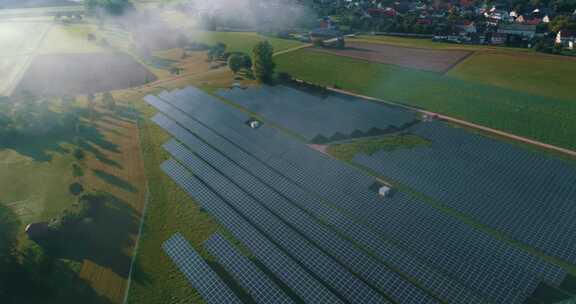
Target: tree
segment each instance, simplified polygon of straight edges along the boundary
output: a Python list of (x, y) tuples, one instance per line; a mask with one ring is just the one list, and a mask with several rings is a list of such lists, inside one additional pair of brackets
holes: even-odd
[(115, 100), (113, 96), (110, 92), (104, 92), (102, 98), (102, 102), (105, 107), (110, 110), (114, 110), (116, 106), (116, 104)]
[(83, 160), (85, 158), (85, 154), (83, 150), (79, 148), (75, 149), (73, 153), (75, 158), (78, 160)]
[(244, 64), (244, 60), (242, 56), (238, 54), (234, 54), (230, 56), (228, 60), (228, 66), (233, 73), (236, 74), (242, 69)]
[(550, 28), (552, 32), (558, 32), (562, 30), (576, 30), (576, 20), (568, 16), (565, 16), (561, 15), (553, 19), (551, 23), (550, 24)]
[(249, 55), (245, 54), (243, 56), (243, 67), (246, 69), (251, 70), (252, 68), (252, 59)]
[(252, 53), (253, 73), (256, 79), (261, 82), (265, 83), (269, 83), (272, 81), (275, 67), (275, 64), (273, 60), (273, 48), (271, 44), (267, 41), (261, 41), (254, 47)]
[(76, 182), (71, 184), (70, 183), (69, 189), (70, 193), (76, 196), (82, 193), (84, 190), (83, 186), (80, 183)]
[(226, 44), (220, 42), (210, 48), (208, 52), (208, 57), (209, 61), (213, 61), (222, 58), (222, 57), (225, 53), (227, 48)]

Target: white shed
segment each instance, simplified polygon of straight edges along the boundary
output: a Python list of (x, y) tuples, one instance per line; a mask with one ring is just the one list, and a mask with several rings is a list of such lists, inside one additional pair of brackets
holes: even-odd
[(257, 120), (253, 120), (249, 122), (249, 126), (253, 129), (257, 129), (260, 125), (260, 122)]
[(379, 195), (383, 197), (387, 197), (389, 196), (391, 192), (391, 188), (387, 186), (383, 185), (379, 188), (378, 193)]

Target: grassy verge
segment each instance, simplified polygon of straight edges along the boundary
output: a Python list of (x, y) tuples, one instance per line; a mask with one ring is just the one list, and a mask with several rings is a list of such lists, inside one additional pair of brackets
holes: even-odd
[(465, 80), (447, 75), (404, 68), (391, 65), (379, 64), (327, 54), (314, 53), (302, 49), (275, 57), (279, 70), (293, 75), (304, 80), (328, 86), (336, 85), (346, 90), (395, 102), (402, 103), (452, 116), (496, 129), (570, 149), (576, 149), (576, 129), (573, 122), (576, 118), (576, 103), (569, 100), (540, 96), (519, 91)]
[(408, 149), (423, 145), (430, 145), (429, 141), (416, 135), (406, 134), (400, 134), (396, 135), (389, 135), (381, 137), (355, 140), (342, 143), (332, 144), (327, 148), (327, 152), (331, 155), (339, 159), (347, 161), (351, 161), (355, 155), (361, 153), (371, 155), (381, 150), (388, 151), (403, 149)]
[(171, 180), (160, 168), (161, 163), (171, 157), (161, 146), (171, 137), (148, 118), (158, 112), (145, 104), (141, 98), (148, 94), (158, 93), (165, 89), (180, 88), (190, 84), (201, 87), (214, 89), (229, 86), (232, 81), (232, 74), (226, 70), (206, 72), (209, 74), (195, 75), (170, 79), (145, 88), (134, 90), (126, 90), (121, 98), (130, 101), (137, 110), (142, 114), (140, 124), (141, 143), (146, 175), (149, 187), (148, 208), (144, 220), (144, 224), (129, 292), (128, 303), (204, 303), (203, 300), (173, 263), (161, 249), (161, 244), (175, 233), (180, 232), (215, 270), (234, 288), (234, 283), (222, 271), (221, 267), (203, 248), (203, 244), (213, 233), (220, 232), (235, 243), (230, 233), (225, 230), (207, 213)]

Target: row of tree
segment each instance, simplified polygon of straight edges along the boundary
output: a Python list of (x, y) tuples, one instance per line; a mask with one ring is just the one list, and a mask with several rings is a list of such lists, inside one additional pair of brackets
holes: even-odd
[(97, 14), (99, 15), (105, 12), (112, 15), (121, 15), (129, 8), (133, 6), (129, 0), (84, 0), (84, 4), (87, 12), (90, 14)]

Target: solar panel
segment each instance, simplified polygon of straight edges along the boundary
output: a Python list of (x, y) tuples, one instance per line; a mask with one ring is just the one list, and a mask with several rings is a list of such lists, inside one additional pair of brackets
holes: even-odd
[[(362, 245), (371, 250), (390, 247), (395, 248), (382, 251), (387, 263), (407, 274), (430, 290), (444, 298), (457, 298), (457, 292), (447, 292), (449, 281), (428, 270), (430, 265), (456, 278), (468, 289), (472, 289), (494, 301), (510, 303), (520, 301), (530, 293), (540, 276), (550, 282), (556, 282), (564, 278), (565, 272), (493, 238), (431, 208), (425, 208), (426, 204), (402, 195), (392, 203), (412, 211), (421, 217), (416, 221), (409, 218), (400, 220), (391, 215), (402, 210), (387, 209), (393, 204), (384, 204), (366, 190), (374, 180), (355, 171), (308, 148), (265, 126), (255, 131), (243, 126), (243, 121), (233, 114), (234, 110), (221, 102), (208, 99), (198, 100), (175, 99), (173, 103), (195, 118), (195, 120), (165, 103), (159, 107), (182, 125), (198, 134), (211, 145), (230, 156), (244, 168), (254, 173), (254, 162), (240, 163), (238, 156), (240, 151), (263, 162), (263, 166), (278, 173), (291, 185), (298, 185), (311, 195), (326, 198), (340, 210), (345, 210), (348, 216), (344, 222), (333, 215), (322, 219), (349, 228), (351, 223), (360, 223), (357, 234), (348, 228), (345, 233), (352, 234), (352, 238), (361, 240)], [(191, 111), (189, 106), (194, 103), (206, 103), (216, 114)], [(283, 189), (275, 183), (267, 183), (286, 196), (297, 195), (293, 186)], [(366, 229), (379, 233), (375, 241), (361, 238), (362, 225)], [(308, 211), (320, 217), (327, 213), (325, 209), (313, 208), (307, 203)], [(154, 119), (165, 125), (172, 123), (164, 116), (158, 116)], [(465, 255), (475, 252), (479, 258), (472, 259)], [(422, 237), (423, 232), (428, 233), (430, 237)], [(411, 256), (403, 254), (407, 248)], [(447, 245), (437, 246), (445, 240)], [(411, 261), (416, 266), (410, 270)], [(431, 225), (435, 225), (433, 229), (426, 229)], [(408, 225), (401, 228), (400, 224)]]
[(245, 89), (219, 90), (216, 94), (239, 104), (249, 110), (258, 114), (275, 123), (297, 132), (311, 141), (321, 137), (328, 138), (336, 138), (338, 133), (344, 138), (358, 132), (367, 134), (374, 130), (381, 132), (396, 130), (410, 123), (416, 119), (416, 113), (384, 104), (378, 104), (346, 96), (333, 95), (326, 98), (310, 94), (284, 86), (249, 88)]
[(576, 214), (576, 168), (560, 160), (549, 157), (448, 126), (440, 122), (433, 122), (419, 125), (411, 129), (412, 133), (432, 140), (431, 146), (399, 151), (382, 151), (370, 156), (366, 155), (357, 155), (353, 161), (407, 185), (465, 214), (472, 216), (480, 222), (551, 255), (558, 257), (572, 263), (576, 263), (576, 240), (571, 232), (576, 230), (576, 222), (572, 220)]
[(207, 303), (242, 303), (228, 287), (208, 265), (181, 234), (177, 233), (163, 243), (162, 247), (165, 252), (172, 260), (193, 286)]
[[(202, 153), (206, 158), (212, 160), (208, 163), (221, 173), (225, 175), (240, 188), (252, 196), (254, 202), (260, 202), (261, 208), (254, 208), (260, 215), (260, 222), (267, 211), (282, 219), (287, 224), (299, 231), (317, 246), (323, 250), (329, 255), (344, 264), (352, 271), (374, 286), (380, 288), (382, 292), (388, 293), (392, 297), (405, 302), (431, 303), (435, 302), (431, 297), (394, 272), (386, 268), (369, 255), (358, 249), (350, 242), (340, 237), (333, 231), (292, 204), (262, 183), (230, 161), (211, 150), (212, 153)], [(201, 160), (175, 141), (170, 141), (163, 147), (175, 157), (187, 165)], [(206, 167), (191, 167), (192, 171), (200, 170), (203, 172), (210, 169)], [(201, 142), (195, 141), (190, 144), (200, 150)], [(272, 229), (277, 229), (280, 224), (276, 224)], [(308, 258), (314, 256), (310, 254)]]
[[(384, 241), (370, 229), (358, 223), (351, 220), (333, 208), (321, 203), (319, 199), (315, 198), (278, 173), (246, 154), (229, 146), (225, 149), (226, 155), (238, 164), (261, 178), (261, 182), (256, 181), (248, 177), (239, 177), (238, 182), (249, 182), (256, 185), (265, 181), (280, 193), (302, 208), (338, 229), (340, 233), (348, 236), (356, 243), (367, 247), (369, 252), (376, 255), (383, 261), (391, 264), (392, 268), (400, 270), (412, 276), (417, 281), (440, 296), (459, 303), (477, 303), (481, 302), (477, 297), (466, 291), (465, 287), (439, 274), (419, 261), (412, 258), (410, 254), (399, 249), (395, 246)], [(231, 166), (227, 160), (217, 156), (214, 150), (191, 134), (164, 116), (158, 116), (153, 118), (171, 134), (194, 149), (197, 153), (206, 159), (210, 159), (212, 164), (216, 166)], [(404, 299), (403, 293), (409, 293), (411, 287), (404, 283), (404, 288), (394, 290), (390, 295)], [(267, 200), (271, 202), (277, 202), (280, 198)], [(388, 277), (380, 273), (382, 279)]]
[(295, 303), (281, 289), (254, 264), (244, 256), (220, 234), (215, 234), (206, 241), (204, 245), (208, 252), (217, 258), (217, 260), (252, 297), (258, 304), (279, 303), (277, 304), (288, 303)]
[(228, 230), (240, 241), (271, 271), (307, 303), (343, 303), (336, 295), (313, 277), (304, 269), (278, 248), (248, 222), (238, 214), (224, 201), (202, 182), (177, 162), (171, 159), (161, 165), (162, 170), (169, 176), (186, 192), (224, 227)]
[(290, 226), (280, 220), (269, 211), (264, 208), (232, 182), (226, 178), (203, 160), (192, 154), (182, 150), (170, 149), (169, 152), (179, 161), (189, 168), (199, 178), (221, 196), (233, 207), (294, 258), (321, 279), (337, 291), (351, 303), (387, 303), (387, 300), (351, 273), (339, 263), (316, 247), (313, 243), (299, 234)]

